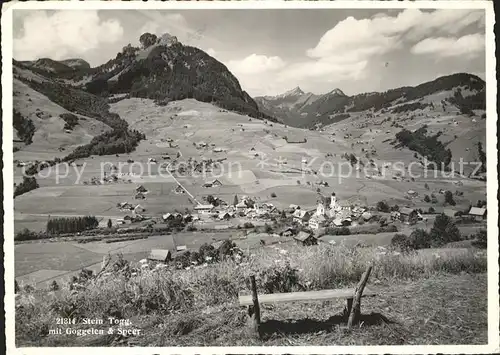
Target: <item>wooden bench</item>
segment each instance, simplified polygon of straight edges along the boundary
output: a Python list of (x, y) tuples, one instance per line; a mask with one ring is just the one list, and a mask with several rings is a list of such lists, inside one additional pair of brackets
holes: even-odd
[(362, 277), (356, 288), (338, 289), (333, 289), (316, 291), (299, 292), (257, 295), (256, 285), (254, 276), (250, 277), (252, 291), (252, 295), (239, 295), (239, 302), (240, 306), (248, 306), (249, 315), (252, 319), (257, 331), (260, 324), (260, 304), (273, 304), (293, 302), (325, 301), (342, 298), (347, 299), (347, 306), (344, 310), (344, 315), (348, 320), (348, 326), (350, 327), (359, 320), (361, 305), (361, 297), (372, 297), (378, 295), (374, 292), (365, 288), (372, 267), (369, 267), (365, 272)]

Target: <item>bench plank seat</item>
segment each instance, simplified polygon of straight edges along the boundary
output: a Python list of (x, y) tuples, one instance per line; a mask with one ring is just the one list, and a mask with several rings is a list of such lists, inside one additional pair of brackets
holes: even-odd
[[(259, 304), (269, 304), (304, 301), (311, 301), (326, 300), (340, 298), (353, 299), (355, 291), (355, 288), (349, 289), (337, 289), (316, 291), (296, 292), (288, 293), (266, 294), (258, 295), (258, 300)], [(240, 306), (249, 306), (253, 304), (252, 297), (251, 295), (239, 295), (239, 302)], [(365, 288), (362, 295), (364, 297), (376, 296), (376, 293), (366, 288)]]

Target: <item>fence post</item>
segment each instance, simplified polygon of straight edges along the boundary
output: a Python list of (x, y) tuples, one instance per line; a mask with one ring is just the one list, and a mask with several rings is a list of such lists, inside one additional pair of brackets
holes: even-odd
[(258, 299), (257, 289), (256, 284), (255, 277), (256, 276), (252, 275), (250, 277), (252, 293), (253, 309), (253, 316), (252, 316), (254, 323), (254, 327), (257, 332), (260, 324), (260, 309)]
[(352, 308), (348, 320), (348, 328), (351, 328), (353, 324), (359, 320), (361, 304), (361, 300), (362, 294), (370, 274), (373, 266), (369, 266), (362, 276), (362, 277), (356, 288)]

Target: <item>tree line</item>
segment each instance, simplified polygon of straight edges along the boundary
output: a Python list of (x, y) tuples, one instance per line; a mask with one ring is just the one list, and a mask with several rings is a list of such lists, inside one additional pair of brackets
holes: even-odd
[(450, 149), (446, 149), (443, 143), (438, 140), (440, 133), (435, 135), (427, 136), (427, 126), (425, 125), (413, 132), (409, 130), (404, 129), (396, 134), (396, 138), (399, 143), (399, 146), (403, 146), (424, 156), (430, 160), (440, 165), (443, 164), (446, 168), (451, 161), (452, 154)]
[(97, 218), (93, 216), (86, 216), (84, 217), (63, 217), (51, 219), (47, 222), (46, 231), (50, 234), (72, 233), (81, 232), (90, 229), (96, 228), (99, 224)]

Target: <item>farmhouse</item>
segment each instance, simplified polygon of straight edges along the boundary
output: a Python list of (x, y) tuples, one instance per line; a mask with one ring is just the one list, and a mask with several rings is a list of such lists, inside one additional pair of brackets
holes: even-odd
[(289, 237), (295, 234), (296, 232), (295, 228), (291, 227), (288, 227), (284, 229), (279, 233), (281, 236), (288, 237)]
[(212, 186), (219, 187), (217, 186), (222, 186), (222, 182), (221, 184), (220, 180), (216, 179), (212, 181)]
[(399, 217), (402, 222), (408, 222), (413, 218), (418, 218), (418, 212), (414, 209), (406, 207), (404, 207), (400, 209), (399, 213)]
[(212, 212), (214, 207), (212, 204), (204, 205), (202, 205), (200, 204), (193, 208), (197, 211), (197, 213), (202, 215), (206, 215)]
[(468, 214), (470, 216), (475, 220), (482, 220), (486, 219), (487, 213), (487, 212), (486, 208), (472, 207), (471, 208)]
[(317, 240), (312, 234), (302, 231), (295, 236), (294, 237), (294, 241), (295, 239), (297, 243), (304, 246), (317, 245)]
[(228, 220), (234, 217), (234, 213), (230, 212), (226, 212), (228, 211), (224, 212), (220, 214), (219, 215), (219, 219), (222, 220)]
[(135, 199), (145, 199), (145, 195), (142, 193), (140, 192), (135, 195)]
[(246, 203), (243, 201), (240, 202), (235, 206), (237, 210), (241, 210), (239, 211), (246, 209), (247, 207)]
[(171, 261), (172, 258), (171, 253), (169, 250), (161, 249), (152, 249), (148, 257), (148, 260), (150, 260), (162, 262), (167, 262)]
[(408, 196), (412, 198), (418, 196), (418, 193), (413, 190), (408, 190), (407, 192)]
[(311, 217), (309, 212), (304, 210), (298, 209), (293, 213), (293, 221), (303, 225), (307, 224)]
[(147, 210), (139, 204), (133, 208), (133, 212), (135, 213), (139, 213), (144, 212)]
[(368, 221), (373, 217), (371, 213), (367, 212), (363, 212), (361, 216), (363, 220)]
[(154, 158), (149, 158), (148, 161), (148, 163), (152, 163), (156, 164), (157, 162), (158, 161)]
[(136, 192), (138, 192), (143, 193), (149, 191), (142, 185), (141, 185), (136, 188)]
[(287, 135), (285, 138), (285, 139), (287, 142), (288, 143), (306, 143), (307, 141), (307, 139), (303, 136), (296, 134), (298, 135)]
[(175, 193), (178, 194), (185, 194), (185, 190), (183, 189), (181, 185), (177, 185), (175, 189), (174, 190)]
[(162, 216), (163, 221), (170, 221), (175, 219), (175, 216), (174, 215), (170, 213), (167, 213)]
[(178, 246), (176, 247), (176, 251), (178, 252), (182, 251), (187, 250), (187, 246), (185, 245), (181, 245), (183, 246)]

